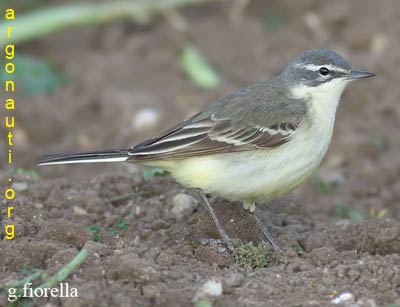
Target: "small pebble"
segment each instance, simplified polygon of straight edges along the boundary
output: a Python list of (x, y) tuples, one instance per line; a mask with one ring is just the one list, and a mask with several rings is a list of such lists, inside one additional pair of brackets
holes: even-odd
[(183, 218), (183, 217), (191, 215), (195, 209), (198, 203), (198, 201), (193, 197), (189, 195), (182, 193), (175, 195), (172, 200), (172, 203), (171, 214), (178, 219), (178, 220)]
[(332, 299), (331, 303), (336, 305), (339, 304), (353, 302), (355, 301), (355, 296), (351, 293), (349, 292), (345, 292), (337, 296), (333, 299)]
[(223, 291), (223, 287), (221, 281), (217, 280), (216, 278), (212, 278), (204, 283), (197, 292), (194, 298), (194, 301), (197, 301), (206, 297), (217, 297), (222, 295)]
[(23, 191), (27, 189), (28, 187), (29, 186), (25, 183), (21, 182), (15, 182), (12, 184), (12, 188), (17, 191)]
[(74, 206), (73, 209), (73, 210), (75, 214), (83, 216), (88, 214), (86, 210), (85, 209), (78, 206)]
[(142, 289), (143, 291), (143, 296), (150, 299), (152, 298), (156, 298), (160, 295), (160, 291), (159, 290), (156, 286), (152, 285), (144, 285)]
[(238, 287), (242, 284), (245, 279), (244, 275), (239, 273), (234, 272), (230, 272), (225, 278), (225, 283), (230, 287)]

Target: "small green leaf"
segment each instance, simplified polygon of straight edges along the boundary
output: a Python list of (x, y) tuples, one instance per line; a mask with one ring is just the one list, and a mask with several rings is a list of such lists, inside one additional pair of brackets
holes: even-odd
[(315, 181), (315, 187), (318, 192), (322, 195), (324, 195), (329, 194), (332, 190), (332, 186), (331, 184), (320, 177), (316, 177), (314, 183)]
[(365, 220), (365, 217), (363, 213), (357, 210), (351, 208), (350, 206), (342, 204), (338, 204), (333, 207), (332, 211), (332, 215), (335, 217), (343, 219), (348, 219), (356, 221), (361, 221)]
[(370, 214), (371, 218), (376, 219), (381, 219), (386, 216), (388, 210), (387, 209), (383, 209), (376, 213), (376, 211), (374, 207), (371, 207), (370, 210)]
[(100, 235), (101, 229), (101, 227), (97, 225), (90, 225), (92, 226), (88, 226), (87, 229), (88, 230), (92, 233), (92, 239), (94, 242), (98, 242), (101, 238), (101, 233)]
[(114, 236), (118, 234), (119, 232), (119, 230), (117, 229), (112, 229), (110, 232), (111, 235)]
[(119, 219), (116, 224), (115, 227), (119, 229), (124, 229), (128, 227), (129, 227), (130, 223), (131, 222), (125, 221), (122, 219), (124, 218), (119, 218)]
[(366, 219), (363, 213), (357, 210), (350, 210), (349, 217), (351, 220), (358, 221), (362, 221)]
[[(21, 86), (22, 90), (25, 95), (32, 96), (44, 92), (48, 93), (52, 92), (55, 88), (68, 82), (68, 78), (64, 75), (54, 69), (52, 65), (46, 61), (25, 55), (17, 54), (11, 62), (15, 64), (15, 71), (11, 74), (6, 73), (4, 69), (0, 71), (0, 80), (3, 84), (7, 80), (11, 80), (15, 81), (17, 86)], [(1, 61), (2, 65), (0, 66), (4, 67), (4, 61)]]
[(27, 169), (19, 168), (17, 169), (13, 169), (8, 172), (8, 176), (10, 176), (12, 177), (16, 175), (21, 175), (28, 176), (35, 180), (40, 178), (39, 174), (34, 170), (30, 169)]
[(34, 170), (28, 170), (27, 172), (29, 176), (33, 179), (35, 179), (35, 180), (40, 178), (39, 174)]
[(379, 212), (377, 216), (378, 219), (380, 219), (384, 217), (387, 213), (388, 210), (387, 209), (383, 209), (380, 211)]
[(298, 256), (303, 257), (305, 254), (305, 252), (303, 248), (299, 243), (300, 242), (295, 241), (292, 245), (293, 250), (294, 249)]
[(144, 168), (142, 172), (142, 175), (145, 181), (148, 181), (152, 179), (153, 177), (158, 176), (165, 176), (169, 174), (170, 173), (162, 169), (158, 168)]
[(180, 65), (182, 69), (192, 82), (201, 88), (206, 89), (211, 89), (217, 87), (221, 83), (221, 79), (217, 72), (213, 69), (202, 54), (196, 49), (190, 45), (186, 45), (183, 50), (180, 59)]
[(335, 205), (332, 209), (332, 214), (334, 217), (341, 218), (347, 218), (349, 217), (349, 213), (350, 209), (348, 206), (344, 205)]
[(201, 300), (195, 304), (195, 307), (212, 307), (213, 305), (211, 301), (207, 299), (203, 299)]
[(116, 235), (122, 230), (130, 226), (130, 222), (122, 220), (124, 219), (120, 217), (114, 226), (114, 227), (110, 232), (111, 235)]

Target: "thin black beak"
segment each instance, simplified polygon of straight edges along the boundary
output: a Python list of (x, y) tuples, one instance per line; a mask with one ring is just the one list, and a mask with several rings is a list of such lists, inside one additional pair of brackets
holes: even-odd
[(352, 80), (362, 79), (372, 77), (376, 75), (376, 74), (364, 71), (362, 71), (352, 70), (348, 76), (349, 79)]

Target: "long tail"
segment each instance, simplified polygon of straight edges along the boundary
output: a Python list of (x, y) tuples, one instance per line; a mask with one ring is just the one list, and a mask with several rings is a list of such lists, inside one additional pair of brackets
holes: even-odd
[(38, 162), (38, 166), (49, 165), (61, 164), (84, 163), (109, 162), (123, 162), (129, 159), (128, 149), (115, 149), (115, 150), (92, 152), (80, 153), (65, 154), (61, 154), (47, 155), (40, 158)]

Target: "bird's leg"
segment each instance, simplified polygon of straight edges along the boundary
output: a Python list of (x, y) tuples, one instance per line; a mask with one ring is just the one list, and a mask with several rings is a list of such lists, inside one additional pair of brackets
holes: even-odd
[(220, 223), (217, 217), (214, 212), (214, 211), (209, 202), (206, 195), (204, 193), (200, 192), (201, 195), (204, 201), (204, 205), (207, 210), (211, 216), (216, 227), (220, 235), (223, 242), (232, 254), (233, 252), (234, 254), (234, 248), (232, 240), (229, 237), (226, 233), (223, 227)]
[(276, 244), (272, 236), (269, 232), (268, 230), (257, 216), (255, 212), (255, 203), (253, 202), (245, 202), (243, 203), (243, 207), (246, 211), (247, 210), (252, 213), (256, 222), (256, 223), (260, 230), (264, 238), (264, 240), (267, 240), (271, 245), (273, 247), (274, 251), (276, 251), (280, 250), (279, 246)]
[(280, 248), (275, 242), (272, 236), (264, 225), (260, 220), (255, 213), (253, 214), (256, 221), (257, 225), (260, 229), (264, 237), (271, 245), (275, 252), (280, 250)]

